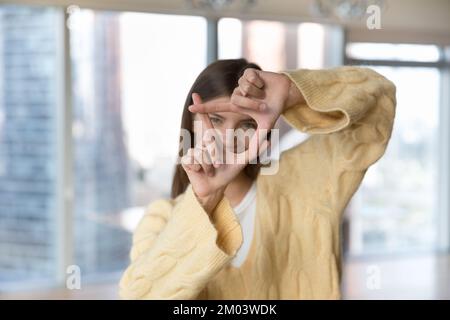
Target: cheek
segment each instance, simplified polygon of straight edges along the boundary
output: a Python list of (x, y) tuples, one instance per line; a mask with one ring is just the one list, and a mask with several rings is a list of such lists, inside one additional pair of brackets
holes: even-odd
[(250, 144), (250, 140), (252, 138), (246, 135), (245, 136), (241, 138), (239, 142), (239, 146), (242, 146), (245, 150), (248, 149), (248, 148)]
[(250, 137), (245, 134), (238, 135), (240, 134), (235, 133), (236, 135), (229, 135), (226, 141), (226, 146), (228, 150), (235, 152), (242, 152), (249, 148), (250, 142), (251, 137)]

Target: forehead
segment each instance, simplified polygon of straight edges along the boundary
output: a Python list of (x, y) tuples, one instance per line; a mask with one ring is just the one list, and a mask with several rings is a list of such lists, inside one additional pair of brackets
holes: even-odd
[[(245, 114), (238, 113), (234, 112), (213, 112), (215, 113), (210, 113), (210, 115), (217, 115), (225, 119), (229, 120), (238, 121), (248, 120), (252, 120), (254, 119)], [(230, 101), (230, 97), (226, 96), (222, 97), (220, 97), (212, 99), (204, 103), (208, 105), (216, 103), (229, 103)]]

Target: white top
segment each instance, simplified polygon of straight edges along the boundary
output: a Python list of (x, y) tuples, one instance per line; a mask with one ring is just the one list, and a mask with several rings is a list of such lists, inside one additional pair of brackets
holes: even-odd
[(256, 184), (254, 181), (251, 187), (240, 203), (233, 208), (239, 220), (243, 233), (243, 242), (240, 248), (237, 252), (235, 257), (231, 260), (231, 264), (235, 267), (240, 267), (244, 262), (250, 250), (253, 238), (255, 217), (256, 213)]

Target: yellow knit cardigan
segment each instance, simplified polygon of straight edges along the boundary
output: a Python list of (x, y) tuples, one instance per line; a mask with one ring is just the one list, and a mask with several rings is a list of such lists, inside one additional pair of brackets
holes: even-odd
[(306, 141), (282, 153), (279, 160), (279, 171), (273, 175), (258, 175), (257, 182), (255, 230), (249, 254), (241, 267), (235, 268), (230, 262), (242, 244), (243, 236), (239, 221), (225, 196), (219, 203), (210, 218), (198, 202), (190, 184), (185, 192), (175, 199), (158, 200), (150, 204), (145, 215), (134, 233), (130, 264), (120, 280), (120, 297), (127, 299), (340, 299), (341, 252), (340, 227), (343, 211), (360, 184), (368, 167), (377, 161), (384, 153), (392, 132), (396, 104), (395, 87), (393, 83), (371, 69), (348, 66), (323, 70), (293, 70), (283, 71), (300, 89), (306, 102), (289, 108), (281, 114), (293, 127), (311, 135)]

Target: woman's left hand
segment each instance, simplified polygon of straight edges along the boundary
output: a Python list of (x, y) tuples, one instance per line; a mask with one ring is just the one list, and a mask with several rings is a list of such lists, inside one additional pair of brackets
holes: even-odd
[(298, 89), (295, 85), (286, 75), (272, 72), (267, 72), (251, 68), (247, 68), (239, 81), (239, 86), (235, 88), (230, 100), (231, 103), (219, 103), (212, 105), (198, 104), (188, 107), (191, 112), (205, 113), (214, 112), (237, 112), (249, 115), (257, 122), (258, 130), (264, 129), (269, 130), (273, 128), (277, 120), (287, 106), (289, 107), (302, 101), (303, 97)]

